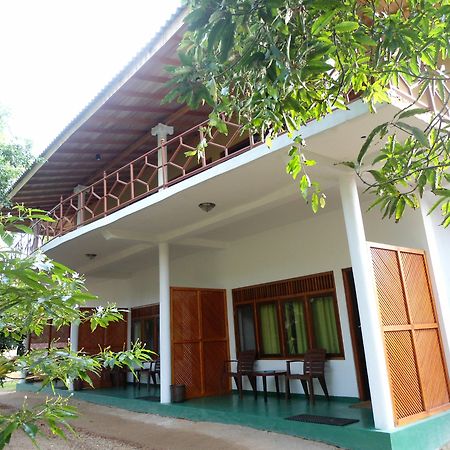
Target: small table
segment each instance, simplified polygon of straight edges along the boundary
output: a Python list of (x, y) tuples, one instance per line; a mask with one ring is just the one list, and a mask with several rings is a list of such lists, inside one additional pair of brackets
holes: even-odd
[(276, 390), (278, 396), (280, 395), (279, 382), (279, 376), (286, 376), (287, 371), (279, 370), (263, 370), (261, 371), (254, 371), (247, 374), (249, 378), (252, 376), (255, 382), (251, 383), (254, 391), (255, 398), (257, 398), (257, 385), (256, 381), (257, 377), (261, 377), (263, 382), (264, 400), (267, 403), (267, 377), (273, 376), (275, 380)]

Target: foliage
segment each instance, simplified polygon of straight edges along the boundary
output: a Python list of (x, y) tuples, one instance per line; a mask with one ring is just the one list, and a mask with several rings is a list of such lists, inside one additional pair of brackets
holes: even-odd
[(21, 142), (15, 138), (8, 137), (6, 131), (6, 113), (0, 109), (0, 205), (7, 206), (9, 205), (7, 194), (15, 181), (30, 167), (34, 160), (31, 151), (31, 144), (28, 142)]
[[(37, 252), (29, 256), (22, 255), (11, 247), (14, 240), (14, 231), (31, 232), (26, 224), (31, 220), (42, 217), (42, 211), (24, 209), (15, 207), (15, 216), (0, 216), (0, 326), (5, 336), (18, 340), (32, 333), (40, 336), (48, 324), (57, 328), (74, 322), (89, 322), (93, 331), (99, 326), (104, 328), (112, 321), (122, 320), (120, 312), (113, 305), (80, 311), (80, 306), (98, 299), (86, 291), (83, 278), (72, 270)], [(109, 348), (101, 349), (94, 355), (89, 355), (66, 348), (56, 348), (31, 350), (9, 360), (4, 354), (0, 354), (0, 377), (8, 379), (11, 372), (26, 373), (28, 379), (38, 378), (42, 380), (42, 387), (49, 385), (53, 388), (56, 381), (61, 380), (68, 387), (73, 380), (80, 379), (92, 384), (90, 375), (99, 374), (102, 368), (129, 367), (132, 371), (137, 367), (141, 367), (143, 362), (151, 360), (152, 353), (137, 342), (131, 350), (112, 353)], [(45, 422), (53, 434), (64, 436), (63, 428), (71, 429), (66, 420), (75, 416), (75, 410), (67, 404), (67, 400), (57, 398), (32, 408), (25, 403), (16, 414), (0, 415), (0, 449), (7, 445), (14, 430), (21, 429), (34, 441), (41, 428), (37, 426), (37, 422)]]
[[(283, 0), (187, 0), (190, 11), (186, 18), (188, 30), (184, 37), (179, 54), (182, 66), (170, 68), (172, 90), (165, 100), (177, 99), (194, 107), (204, 102), (211, 106), (210, 125), (225, 133), (227, 129), (224, 118), (235, 117), (250, 131), (263, 137), (269, 146), (276, 135), (287, 131), (294, 140), (287, 170), (299, 183), (300, 193), (310, 201), (314, 212), (325, 205), (325, 196), (308, 176), (308, 167), (316, 163), (303, 154), (304, 142), (298, 130), (310, 120), (319, 120), (336, 109), (347, 109), (349, 96), (359, 96), (375, 112), (376, 103), (390, 102), (389, 88), (398, 85), (400, 76), (410, 84), (420, 83), (417, 99), (431, 83), (442, 100), (442, 112), (431, 117), (431, 124), (422, 129), (410, 126), (410, 120), (417, 107), (406, 110), (372, 133), (357, 161), (349, 163), (378, 197), (377, 201), (388, 216), (401, 217), (405, 205), (416, 207), (424, 189), (430, 189), (439, 197), (446, 226), (450, 223), (448, 116), (449, 92), (446, 88), (447, 78), (440, 65), (447, 60), (450, 47), (450, 0)], [(372, 168), (367, 152), (376, 135), (383, 138), (383, 147)]]

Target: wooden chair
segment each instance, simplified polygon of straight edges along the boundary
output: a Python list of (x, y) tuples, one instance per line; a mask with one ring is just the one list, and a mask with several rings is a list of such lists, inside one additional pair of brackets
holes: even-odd
[(157, 359), (150, 364), (150, 366), (148, 374), (148, 388), (150, 385), (150, 379), (152, 379), (152, 380), (155, 385), (158, 384), (157, 381), (157, 376), (158, 376), (160, 380), (160, 361), (161, 360)]
[(234, 380), (238, 389), (239, 395), (242, 399), (243, 391), (242, 386), (242, 382), (243, 376), (247, 376), (251, 384), (253, 391), (257, 390), (256, 389), (256, 384), (255, 379), (252, 375), (254, 369), (254, 365), (256, 358), (256, 351), (246, 351), (238, 354), (238, 358), (235, 360), (229, 360), (225, 361), (224, 377), (232, 377)]
[(140, 390), (141, 380), (141, 375), (149, 372), (152, 363), (144, 363), (142, 367), (136, 367), (134, 370), (136, 376), (134, 377), (133, 378), (133, 386), (136, 386), (136, 382), (138, 387)]
[(292, 373), (291, 364), (302, 362), (301, 360), (287, 360), (286, 387), (286, 399), (290, 398), (290, 380), (300, 380), (304, 391), (311, 403), (314, 404), (315, 399), (314, 394), (313, 379), (317, 378), (322, 388), (326, 398), (329, 400), (329, 396), (324, 374), (324, 369), (326, 358), (326, 350), (322, 349), (311, 349), (306, 352), (303, 360), (303, 373)]

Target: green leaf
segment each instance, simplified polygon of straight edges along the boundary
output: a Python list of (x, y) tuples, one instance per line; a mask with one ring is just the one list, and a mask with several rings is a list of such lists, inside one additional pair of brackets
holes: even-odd
[(402, 112), (398, 115), (398, 118), (401, 119), (426, 113), (428, 113), (430, 112), (429, 108), (416, 108), (412, 109), (408, 109)]
[(222, 34), (225, 26), (227, 25), (227, 22), (223, 19), (221, 19), (216, 22), (211, 29), (208, 35), (208, 44), (207, 51), (210, 52), (214, 49), (220, 40)]
[(27, 435), (34, 441), (38, 431), (38, 426), (32, 423), (23, 423), (22, 426), (22, 428)]
[(311, 197), (311, 206), (314, 213), (317, 213), (319, 209), (319, 197), (317, 193), (315, 192), (314, 191)]
[(311, 185), (309, 177), (305, 174), (304, 174), (301, 179), (299, 184), (300, 190), (302, 195), (305, 200), (307, 199), (308, 191)]
[(33, 234), (33, 230), (29, 227), (25, 225), (19, 224), (15, 224), (14, 226), (16, 229), (21, 231), (27, 234)]
[(316, 36), (322, 29), (328, 25), (336, 14), (338, 10), (334, 9), (336, 10), (329, 11), (326, 13), (320, 16), (313, 24), (311, 28), (311, 35)]
[(236, 27), (235, 23), (230, 20), (226, 20), (224, 27), (224, 31), (222, 34), (220, 42), (219, 60), (223, 63), (228, 59), (230, 52), (234, 45), (234, 39), (235, 27)]
[(323, 61), (316, 61), (314, 60), (307, 63), (304, 69), (308, 70), (315, 73), (323, 73), (333, 69), (333, 66)]
[(420, 129), (414, 126), (412, 126), (408, 124), (398, 120), (397, 125), (406, 131), (411, 133), (414, 137), (422, 146), (427, 147), (429, 146), (429, 143), (428, 138), (424, 132)]
[(357, 160), (358, 163), (361, 163), (371, 144), (376, 135), (386, 130), (387, 128), (388, 123), (383, 123), (374, 128), (370, 133), (366, 139), (358, 155)]
[(343, 21), (345, 22), (338, 23), (335, 27), (335, 32), (338, 33), (343, 33), (355, 31), (360, 26), (358, 22), (348, 21)]
[(356, 32), (354, 35), (355, 40), (360, 44), (366, 46), (370, 47), (374, 47), (377, 46), (377, 42), (371, 38), (371, 37), (364, 33), (360, 32)]
[(395, 221), (398, 222), (401, 218), (403, 214), (405, 208), (406, 202), (404, 198), (402, 197), (400, 197), (396, 206), (395, 213)]

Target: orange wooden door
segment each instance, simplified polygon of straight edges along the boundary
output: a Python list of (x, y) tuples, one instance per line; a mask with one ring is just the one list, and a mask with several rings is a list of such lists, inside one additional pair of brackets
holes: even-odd
[(394, 415), (397, 424), (403, 424), (446, 408), (450, 406), (449, 381), (440, 336), (439, 328), (424, 251), (390, 247), (372, 244), (371, 251), (384, 339), (388, 370), (394, 406)]
[(172, 349), (172, 372), (173, 384), (186, 384), (186, 398), (192, 398), (220, 394), (230, 389), (228, 380), (223, 379), (224, 362), (229, 358), (228, 330), (226, 308), (226, 295), (225, 290), (181, 288), (171, 288)]

